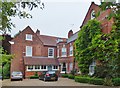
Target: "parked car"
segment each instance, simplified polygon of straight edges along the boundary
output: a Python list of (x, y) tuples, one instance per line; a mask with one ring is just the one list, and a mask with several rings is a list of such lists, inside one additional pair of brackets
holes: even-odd
[(52, 80), (57, 81), (58, 80), (58, 76), (56, 72), (54, 71), (49, 71), (45, 72), (42, 72), (41, 76), (40, 74), (39, 76), (39, 80), (45, 80), (43, 81)]
[(23, 76), (22, 72), (18, 71), (13, 71), (11, 75), (11, 81), (14, 80), (21, 80), (22, 81), (23, 80)]
[(0, 74), (0, 80), (2, 80), (2, 74)]

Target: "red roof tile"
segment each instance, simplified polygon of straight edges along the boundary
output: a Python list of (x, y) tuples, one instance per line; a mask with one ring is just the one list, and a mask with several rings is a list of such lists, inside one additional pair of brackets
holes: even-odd
[(58, 59), (50, 58), (45, 57), (47, 58), (44, 57), (38, 58), (39, 57), (24, 57), (24, 64), (27, 65), (59, 65), (59, 63)]
[[(53, 46), (57, 46), (57, 40), (59, 37), (50, 36), (42, 35), (38, 35), (38, 36), (43, 43), (44, 45)], [(62, 41), (66, 41), (66, 38), (60, 38), (64, 40)]]

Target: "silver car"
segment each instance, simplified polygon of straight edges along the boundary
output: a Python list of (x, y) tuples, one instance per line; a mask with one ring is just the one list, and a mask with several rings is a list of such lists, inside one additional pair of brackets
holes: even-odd
[(17, 71), (13, 71), (11, 75), (11, 81), (14, 80), (21, 80), (22, 81), (23, 80), (23, 76), (22, 72)]

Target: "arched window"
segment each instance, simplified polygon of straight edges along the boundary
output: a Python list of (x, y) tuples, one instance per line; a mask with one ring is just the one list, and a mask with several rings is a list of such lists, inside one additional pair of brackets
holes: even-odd
[(91, 15), (91, 19), (94, 19), (95, 17), (95, 12), (96, 11), (92, 10)]

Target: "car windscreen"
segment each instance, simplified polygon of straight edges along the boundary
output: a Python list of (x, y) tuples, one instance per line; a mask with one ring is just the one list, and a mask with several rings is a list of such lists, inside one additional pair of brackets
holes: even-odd
[(23, 73), (20, 72), (13, 72), (12, 75), (21, 74)]
[(56, 71), (50, 71), (46, 73), (52, 74), (56, 73), (54, 72)]

